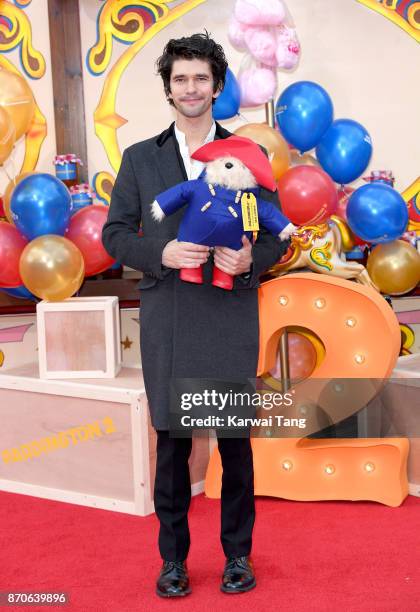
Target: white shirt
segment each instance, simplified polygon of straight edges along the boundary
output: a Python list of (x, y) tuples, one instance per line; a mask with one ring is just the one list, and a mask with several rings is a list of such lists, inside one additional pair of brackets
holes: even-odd
[[(201, 173), (205, 164), (197, 160), (191, 159), (188, 147), (186, 140), (185, 133), (178, 129), (175, 122), (174, 130), (179, 145), (180, 151), (188, 178), (188, 180), (195, 180)], [(213, 141), (215, 137), (216, 125), (214, 121), (203, 143), (203, 145)]]

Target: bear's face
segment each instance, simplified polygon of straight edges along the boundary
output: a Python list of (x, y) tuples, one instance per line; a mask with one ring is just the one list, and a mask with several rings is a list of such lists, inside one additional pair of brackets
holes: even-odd
[(248, 168), (237, 158), (225, 156), (207, 163), (206, 168), (205, 180), (207, 183), (220, 186), (230, 190), (244, 190), (254, 188), (258, 185), (254, 176)]

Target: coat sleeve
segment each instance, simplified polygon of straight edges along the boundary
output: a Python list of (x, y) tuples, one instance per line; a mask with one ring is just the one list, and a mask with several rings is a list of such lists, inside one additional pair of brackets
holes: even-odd
[(156, 196), (156, 200), (164, 214), (168, 216), (174, 213), (190, 202), (193, 195), (194, 189), (198, 181), (196, 180), (191, 180), (176, 185), (170, 188)]
[(102, 229), (102, 241), (106, 251), (120, 263), (140, 271), (155, 278), (162, 279), (165, 275), (165, 271), (162, 267), (162, 252), (165, 246), (171, 239), (139, 236), (139, 231), (142, 215), (142, 205), (129, 151), (125, 150), (123, 155), (121, 164), (112, 193), (107, 221)]
[[(290, 239), (283, 241), (278, 237), (273, 236), (268, 230), (262, 227), (258, 234), (257, 239), (252, 248), (252, 258), (253, 260), (250, 273), (234, 277), (237, 279), (236, 284), (238, 288), (255, 288), (259, 286), (259, 276), (279, 261), (290, 245)], [(260, 194), (261, 199), (274, 206), (281, 214), (281, 207), (277, 192), (271, 192), (265, 189), (261, 189)]]
[(290, 220), (284, 215), (272, 203), (265, 200), (259, 199), (258, 202), (258, 214), (261, 225), (265, 227), (273, 236), (279, 235), (282, 230), (290, 223)]

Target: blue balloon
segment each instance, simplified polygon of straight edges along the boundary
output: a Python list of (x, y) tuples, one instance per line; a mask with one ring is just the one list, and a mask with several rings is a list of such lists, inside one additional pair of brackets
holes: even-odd
[(40, 300), (34, 295), (23, 285), (20, 286), (11, 288), (2, 288), (2, 291), (14, 297), (31, 300), (36, 302)]
[(372, 183), (362, 186), (353, 192), (348, 202), (346, 211), (348, 224), (353, 232), (362, 239), (375, 244), (393, 241), (400, 237), (406, 229), (408, 222), (408, 210), (405, 201), (397, 191), (388, 185), (381, 183)]
[(23, 179), (13, 190), (10, 206), (12, 218), (18, 230), (29, 240), (45, 234), (55, 234), (63, 236), (69, 223), (72, 209), (72, 200), (68, 189), (60, 180), (50, 174), (41, 173), (31, 175)]
[(231, 118), (238, 114), (240, 105), (240, 89), (237, 81), (232, 71), (228, 68), (227, 70), (225, 84), (223, 90), (217, 98), (213, 106), (213, 118), (216, 120), (222, 120)]
[(319, 84), (309, 81), (299, 81), (286, 88), (279, 97), (276, 106), (276, 117), (279, 129), (285, 139), (302, 153), (315, 147), (331, 124), (333, 120), (333, 105), (329, 95)]
[(339, 184), (346, 184), (351, 182), (360, 176), (368, 166), (372, 153), (372, 145), (370, 136), (366, 129), (359, 123), (350, 119), (339, 119), (334, 121), (323, 137), (316, 149), (316, 155), (323, 169)]

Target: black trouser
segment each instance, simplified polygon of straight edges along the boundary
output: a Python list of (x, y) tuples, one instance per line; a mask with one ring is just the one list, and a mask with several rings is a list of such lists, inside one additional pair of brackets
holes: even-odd
[[(160, 522), (159, 547), (162, 559), (169, 561), (180, 561), (187, 559), (190, 543), (190, 538), (187, 515), (191, 498), (191, 487), (188, 461), (192, 447), (192, 438), (169, 438), (169, 431), (158, 431), (156, 473), (154, 492), (155, 510)], [(254, 479), (251, 443), (249, 438), (218, 438), (218, 445), (223, 467), (221, 502), (221, 542), (226, 557), (246, 556), (250, 554), (252, 542), (252, 533), (255, 517), (254, 494)]]

